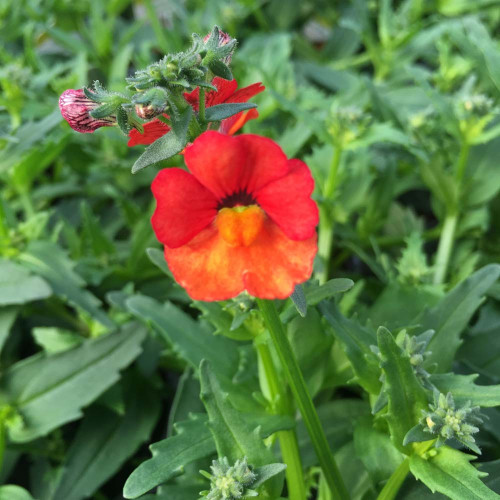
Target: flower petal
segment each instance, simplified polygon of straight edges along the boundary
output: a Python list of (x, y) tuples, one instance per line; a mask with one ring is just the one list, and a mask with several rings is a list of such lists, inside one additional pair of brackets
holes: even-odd
[(249, 110), (240, 112), (226, 119), (222, 120), (220, 125), (218, 131), (224, 134), (233, 135), (244, 126), (246, 122), (252, 119), (258, 118), (259, 114), (257, 110), (253, 108)]
[(223, 102), (237, 103), (246, 102), (253, 97), (258, 94), (264, 91), (265, 89), (261, 82), (257, 82), (246, 87), (236, 90), (231, 97)]
[(129, 133), (129, 140), (127, 145), (130, 147), (135, 146), (140, 144), (145, 145), (151, 144), (171, 130), (169, 126), (160, 120), (156, 118), (151, 121), (144, 124), (144, 133), (141, 134), (137, 129), (132, 129)]
[(165, 258), (175, 278), (194, 300), (212, 301), (229, 299), (239, 294), (245, 289), (253, 296), (269, 299), (283, 299), (292, 294), (295, 285), (308, 279), (312, 272), (313, 260), (317, 250), (316, 235), (304, 241), (294, 241), (287, 238), (277, 225), (268, 219), (265, 223), (256, 240), (249, 246), (232, 247), (220, 236), (214, 224), (204, 229), (188, 244), (178, 248), (165, 248)]
[(255, 193), (267, 184), (283, 176), (288, 173), (288, 160), (279, 146), (270, 139), (256, 135), (246, 134), (232, 137), (213, 131), (207, 131), (198, 137), (194, 143), (185, 150), (185, 160), (189, 169), (198, 180), (202, 184), (210, 190), (220, 200), (240, 191), (245, 191), (250, 194)]
[[(205, 106), (209, 107), (226, 102), (246, 102), (244, 101), (225, 101), (235, 94), (238, 84), (236, 80), (226, 80), (217, 76), (211, 82), (218, 90), (210, 90), (205, 93)], [(196, 112), (199, 108), (199, 86), (196, 89), (189, 93), (184, 93), (184, 97)]]
[(217, 199), (189, 173), (179, 168), (162, 169), (152, 183), (152, 190), (157, 202), (156, 208), (151, 220), (154, 231), (159, 241), (165, 245), (174, 248), (184, 245), (188, 242), (213, 221), (217, 213)]
[(315, 234), (315, 228), (319, 220), (319, 215), (317, 206), (310, 196), (314, 188), (314, 181), (307, 165), (301, 161), (296, 159), (288, 161), (289, 173), (285, 176), (268, 184), (255, 194), (256, 200), (269, 217), (274, 220), (288, 237), (294, 240), (303, 240), (309, 238)]

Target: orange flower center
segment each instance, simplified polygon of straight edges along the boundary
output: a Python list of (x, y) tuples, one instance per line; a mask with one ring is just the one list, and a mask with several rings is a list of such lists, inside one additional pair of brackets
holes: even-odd
[(255, 239), (258, 235), (265, 219), (265, 213), (258, 205), (251, 205), (249, 206), (237, 206), (230, 208), (227, 207), (220, 209), (216, 218), (216, 225), (221, 236), (230, 246), (249, 246)]

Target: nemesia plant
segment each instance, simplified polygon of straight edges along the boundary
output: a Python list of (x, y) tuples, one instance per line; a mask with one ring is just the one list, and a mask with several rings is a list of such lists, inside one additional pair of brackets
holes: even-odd
[[(372, 114), (357, 106), (334, 104), (326, 110), (325, 128), (318, 134), (329, 146), (311, 157), (324, 180), (314, 194), (315, 181), (307, 162), (287, 157), (280, 145), (264, 136), (239, 132), (248, 121), (259, 117), (252, 99), (265, 90), (260, 81), (239, 89), (230, 66), (237, 41), (216, 27), (204, 37), (195, 34), (189, 50), (168, 55), (128, 78), (125, 92), (108, 91), (97, 81), (89, 88), (65, 90), (58, 101), (63, 117), (76, 132), (89, 133), (103, 127), (117, 126), (128, 139), (128, 146), (147, 146), (132, 167), (133, 174), (153, 165), (160, 168), (150, 186), (155, 203), (150, 225), (164, 252), (154, 249), (148, 257), (183, 289), (178, 298), (182, 305), (189, 303), (200, 311), (198, 329), (190, 315), (136, 293), (131, 299), (126, 289), (113, 298), (166, 335), (173, 351), (182, 353), (188, 364), (173, 405), (182, 414), (184, 384), (199, 387), (204, 413), (193, 413), (169, 426), (167, 439), (151, 445), (152, 457), (139, 465), (125, 481), (124, 498), (138, 498), (154, 489), (180, 495), (197, 487), (201, 498), (228, 500), (253, 497), (275, 499), (367, 499), (390, 500), (398, 498), (410, 473), (433, 490), (458, 498), (498, 498), (481, 480), (483, 473), (475, 469), (467, 452), (482, 453), (476, 438), (484, 421), (479, 408), (499, 405), (498, 388), (475, 385), (474, 376), (452, 373), (452, 360), (461, 343), (460, 334), (500, 274), (497, 264), (486, 266), (446, 293), (443, 288), (457, 227), (470, 147), (496, 133), (494, 103), (485, 96), (460, 95), (455, 111), (458, 126), (439, 129), (450, 146), (443, 154), (439, 137), (430, 134), (436, 110), (427, 108), (408, 119), (409, 139), (397, 134), (394, 141), (423, 159), (422, 176), (435, 194), (444, 221), (434, 265), (428, 264), (420, 234), (411, 233), (397, 265), (390, 267), (375, 241), (370, 241), (380, 258), (368, 263), (374, 274), (386, 273), (392, 287), (376, 304), (391, 317), (372, 325), (369, 320), (346, 316), (364, 283), (354, 286), (345, 302), (326, 300), (353, 287), (351, 279), (331, 279), (334, 234), (358, 188), (367, 190), (365, 170), (339, 195), (350, 153), (389, 136), (391, 124), (375, 124)], [(376, 195), (356, 222), (359, 233), (366, 236), (377, 220), (387, 187), (381, 182)], [(438, 161), (454, 144), (447, 130), (454, 130), (463, 141), (455, 171), (450, 172)], [(359, 492), (346, 465), (353, 456), (359, 457), (369, 474)], [(330, 401), (331, 392), (341, 387), (358, 392), (357, 397), (338, 410)], [(351, 448), (338, 449), (344, 441), (335, 428), (341, 417), (354, 428)], [(12, 433), (22, 435), (24, 422), (12, 407), (7, 408)], [(376, 78), (386, 78), (392, 58), (376, 60)], [(198, 465), (214, 458), (210, 471), (197, 476)], [(236, 343), (232, 358), (224, 348), (226, 340)], [(403, 121), (392, 110), (386, 114), (399, 123)], [(366, 441), (372, 456), (360, 453)], [(387, 98), (374, 88), (375, 101)], [(208, 323), (219, 336), (206, 335)], [(332, 156), (326, 170), (324, 150)], [(324, 120), (323, 95), (318, 113)], [(355, 248), (356, 254), (365, 259), (364, 249)], [(412, 217), (402, 214), (402, 226)], [(405, 307), (392, 306), (400, 298)]]

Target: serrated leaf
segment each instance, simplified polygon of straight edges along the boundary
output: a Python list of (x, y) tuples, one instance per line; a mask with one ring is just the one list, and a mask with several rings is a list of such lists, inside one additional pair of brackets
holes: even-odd
[(9, 436), (15, 442), (25, 442), (37, 438), (66, 423), (81, 417), (81, 409), (93, 401), (119, 379), (119, 371), (132, 362), (141, 352), (141, 344), (145, 336), (145, 329), (136, 323), (131, 323), (118, 332), (111, 333), (94, 340), (89, 340), (75, 348), (52, 356), (36, 355), (16, 363), (5, 372), (0, 383), (0, 398), (19, 412), (23, 419), (23, 425), (17, 425), (9, 429)]
[(426, 366), (437, 365), (439, 373), (448, 371), (458, 349), (462, 342), (461, 335), (475, 312), (483, 301), (483, 296), (500, 276), (500, 264), (490, 264), (477, 271), (453, 289), (431, 310), (427, 311), (416, 321), (422, 325), (422, 331), (433, 329), (435, 333), (428, 346), (427, 350), (431, 352), (426, 361)]
[(148, 146), (144, 152), (133, 165), (132, 170), (132, 174), (136, 173), (140, 170), (160, 161), (165, 160), (181, 152), (188, 142), (188, 128), (193, 112), (192, 108), (188, 106), (185, 111), (181, 114), (176, 122), (172, 124), (173, 128), (167, 133)]
[(135, 499), (155, 487), (182, 473), (185, 466), (194, 461), (212, 455), (215, 451), (215, 444), (211, 433), (206, 424), (206, 418), (200, 416), (178, 425), (178, 434), (153, 444), (149, 447), (152, 454), (152, 458), (144, 462), (131, 473), (124, 486), (123, 496), (128, 499)]
[(430, 382), (435, 385), (440, 392), (445, 394), (451, 392), (457, 406), (464, 405), (467, 401), (471, 402), (472, 406), (491, 407), (500, 406), (500, 385), (481, 386), (474, 383), (478, 376), (477, 374), (469, 375), (458, 375), (451, 373), (446, 374), (435, 374), (430, 376)]
[(209, 417), (209, 426), (215, 441), (219, 457), (227, 457), (231, 464), (238, 460), (247, 457), (249, 465), (258, 466), (273, 462), (273, 456), (270, 450), (266, 447), (261, 439), (257, 429), (253, 427), (245, 416), (232, 407), (228, 400), (227, 394), (223, 392), (217, 379), (208, 361), (203, 360), (200, 365), (201, 399), (204, 404)]
[(388, 397), (388, 411), (386, 416), (394, 445), (402, 452), (407, 451), (403, 444), (406, 433), (419, 421), (422, 409), (426, 408), (428, 403), (426, 393), (415, 374), (409, 358), (396, 343), (391, 333), (385, 327), (380, 327), (377, 332), (377, 339), (380, 352), (382, 370), (385, 375), (384, 388)]
[(414, 476), (421, 481), (432, 491), (441, 493), (454, 500), (499, 500), (500, 496), (491, 490), (479, 479), (486, 474), (477, 470), (470, 462), (477, 458), (446, 446), (431, 451), (431, 455), (426, 459), (414, 453), (410, 458), (410, 469)]
[(100, 308), (100, 301), (96, 297), (86, 290), (82, 289), (85, 285), (85, 281), (74, 271), (75, 263), (69, 259), (66, 253), (56, 244), (46, 241), (37, 241), (30, 244), (26, 252), (21, 254), (20, 259), (28, 268), (44, 277), (49, 283), (55, 293), (60, 296), (66, 299), (72, 304), (86, 311), (95, 319), (103, 325), (107, 327), (114, 327), (114, 323), (110, 319)]
[(335, 335), (340, 341), (344, 350), (352, 365), (360, 385), (372, 394), (379, 394), (381, 385), (379, 380), (380, 374), (380, 370), (377, 358), (370, 348), (377, 343), (375, 333), (359, 324), (356, 320), (345, 318), (334, 304), (322, 302), (319, 307), (321, 312), (333, 328)]
[(257, 107), (257, 105), (253, 103), (246, 102), (242, 103), (228, 103), (220, 104), (206, 108), (205, 117), (206, 121), (209, 122), (221, 121), (222, 120), (232, 116), (242, 111), (252, 109)]
[(23, 304), (31, 301), (43, 299), (48, 297), (53, 293), (48, 283), (41, 277), (32, 275), (27, 269), (20, 265), (13, 262), (1, 259), (0, 262), (0, 306)]
[(102, 407), (94, 406), (88, 411), (68, 451), (67, 457), (63, 465), (63, 472), (51, 500), (79, 500), (89, 497), (117, 471), (122, 465), (150, 435), (158, 418), (160, 409), (160, 399), (158, 393), (142, 379), (129, 377), (126, 381), (125, 387), (126, 401), (126, 410), (123, 416)]

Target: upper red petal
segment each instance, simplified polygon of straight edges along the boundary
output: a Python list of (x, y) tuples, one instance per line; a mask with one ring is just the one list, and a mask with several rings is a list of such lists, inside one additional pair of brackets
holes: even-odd
[(151, 121), (144, 124), (144, 133), (141, 134), (137, 129), (132, 129), (129, 133), (129, 137), (128, 146), (130, 147), (141, 144), (143, 145), (147, 145), (151, 144), (171, 130), (169, 126), (159, 119), (156, 118)]
[(295, 240), (301, 240), (309, 238), (315, 234), (315, 228), (319, 220), (319, 212), (316, 204), (310, 197), (314, 188), (314, 180), (307, 165), (299, 160), (293, 159), (288, 161), (289, 173), (283, 177), (268, 184), (255, 194), (258, 203), (271, 219), (275, 221), (288, 237)]
[(258, 118), (259, 114), (255, 108), (240, 112), (226, 119), (222, 120), (220, 125), (218, 131), (224, 134), (233, 135), (244, 126), (246, 122), (252, 119)]
[(203, 229), (213, 221), (217, 213), (217, 200), (210, 191), (200, 184), (191, 174), (179, 168), (162, 169), (152, 183), (152, 190), (157, 202), (156, 208), (152, 218), (152, 226), (159, 241), (173, 249), (186, 244)]
[(237, 136), (229, 136), (213, 131), (207, 131), (200, 135), (185, 151), (185, 158), (186, 164), (198, 181), (206, 187), (220, 200), (228, 196), (243, 190), (250, 194), (256, 193), (267, 184), (284, 176), (289, 170), (287, 158), (279, 146), (270, 139), (256, 135), (244, 134)]
[[(235, 79), (231, 80), (226, 80), (217, 76), (211, 82), (218, 90), (210, 90), (205, 93), (205, 106), (208, 107), (223, 103), (234, 94), (237, 88), (237, 82)], [(199, 86), (196, 89), (189, 93), (184, 93), (184, 97), (194, 110), (198, 112), (199, 106)]]
[(237, 90), (228, 98), (223, 102), (233, 103), (237, 103), (246, 102), (253, 97), (258, 94), (264, 91), (265, 87), (259, 82)]

